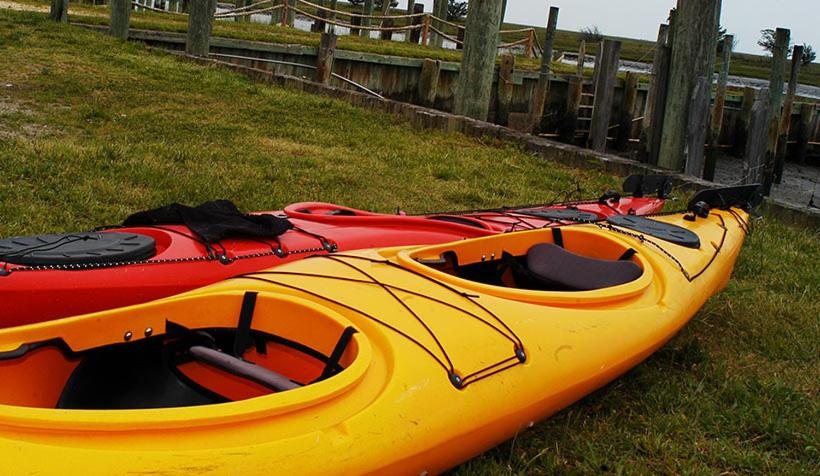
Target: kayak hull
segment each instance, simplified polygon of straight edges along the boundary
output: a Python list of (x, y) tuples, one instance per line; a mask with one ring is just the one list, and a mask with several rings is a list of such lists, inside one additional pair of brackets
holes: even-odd
[[(279, 237), (278, 242), (240, 239), (229, 239), (222, 242), (227, 260), (221, 260), (209, 253), (205, 246), (190, 238), (191, 232), (186, 226), (138, 227), (111, 230), (151, 236), (157, 243), (156, 255), (149, 260), (125, 265), (100, 267), (77, 266), (71, 269), (37, 268), (29, 270), (22, 266), (4, 265), (11, 272), (0, 274), (0, 327), (11, 327), (147, 302), (211, 284), (236, 275), (276, 266), (330, 250), (341, 251), (381, 247), (432, 244), (563, 223), (536, 217), (524, 216), (524, 222), (507, 214), (472, 214), (461, 217), (462, 223), (434, 220), (427, 216), (402, 216), (371, 213), (330, 204), (307, 203), (288, 206), (290, 220), (296, 228)], [(617, 202), (580, 204), (579, 209), (593, 211), (601, 217), (617, 213), (651, 213), (661, 209), (665, 200), (654, 198), (622, 198)], [(324, 215), (318, 211), (337, 211), (342, 209), (353, 215)], [(312, 215), (298, 210), (313, 210)]]
[(590, 251), (615, 260), (630, 248), (638, 252), (629, 259), (642, 269), (639, 278), (610, 288), (577, 292), (516, 289), (473, 282), (425, 264), (451, 250), (465, 261), (504, 248), (514, 253), (535, 243), (555, 243), (550, 229), (486, 237), (441, 245), (361, 251), (307, 259), (233, 279), (172, 298), (133, 307), (0, 331), (0, 378), (11, 383), (11, 371), (36, 354), (18, 355), (23, 345), (59, 338), (76, 353), (122, 340), (131, 331), (133, 343), (141, 340), (147, 327), (161, 334), (170, 319), (190, 326), (217, 327), (236, 322), (243, 296), (249, 291), (260, 293), (253, 325), (271, 332), (295, 332), (302, 321), (312, 323), (304, 339), (329, 354), (333, 343), (318, 340), (324, 328), (352, 326), (358, 331), (354, 348), (345, 351), (345, 370), (332, 378), (294, 390), (223, 404), (144, 410), (54, 410), (43, 405), (22, 406), (32, 395), (0, 389), (0, 470), (44, 474), (134, 472), (208, 472), (214, 474), (296, 473), (301, 474), (434, 474), (446, 470), (511, 437), (625, 373), (669, 340), (728, 279), (744, 238), (745, 214), (717, 211), (693, 223), (677, 215), (657, 219), (693, 230), (704, 244), (698, 250), (660, 242), (663, 252), (635, 237), (595, 225), (575, 225), (561, 229), (566, 250)]

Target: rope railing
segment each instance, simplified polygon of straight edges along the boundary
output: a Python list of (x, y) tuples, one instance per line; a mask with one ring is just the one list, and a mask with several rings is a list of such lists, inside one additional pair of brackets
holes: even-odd
[[(287, 25), (287, 17), (291, 12), (296, 13), (313, 21), (349, 29), (354, 31), (404, 32), (407, 36), (414, 31), (421, 30), (420, 40), (423, 46), (427, 46), (431, 32), (459, 46), (463, 46), (463, 40), (444, 31), (444, 26), (450, 26), (460, 32), (466, 30), (464, 26), (425, 12), (399, 15), (368, 15), (338, 10), (306, 0), (294, 0), (276, 5), (273, 0), (262, 0), (249, 5), (215, 13), (214, 19), (229, 19), (282, 11), (282, 26)], [(536, 30), (532, 28), (499, 30), (499, 35), (518, 34), (526, 34), (526, 37), (513, 41), (500, 43), (497, 48), (504, 49), (524, 45), (528, 56), (538, 55), (542, 49), (536, 38)], [(376, 20), (408, 20), (405, 26), (380, 25), (365, 25), (352, 23), (354, 18)], [(187, 13), (175, 12), (145, 5), (135, 0), (130, 3), (136, 7), (154, 12), (176, 15), (187, 15)], [(296, 6), (300, 4), (316, 11), (312, 12)], [(350, 22), (337, 19), (338, 16), (349, 18)], [(419, 24), (414, 21), (419, 18), (423, 19)]]
[(359, 18), (376, 19), (393, 19), (414, 18), (431, 15), (427, 13), (408, 14), (400, 15), (369, 15), (359, 14), (338, 10), (312, 3), (306, 0), (297, 0), (293, 3), (301, 3), (317, 9), (343, 16), (346, 16), (351, 18), (355, 17)]
[(323, 18), (309, 13), (295, 7), (291, 7), (292, 10), (311, 19), (329, 24), (353, 29), (373, 31), (404, 31), (422, 28), (423, 25), (412, 25), (393, 27), (359, 25), (355, 25), (326, 18)]
[[(241, 7), (236, 8), (229, 10), (215, 13), (215, 17), (217, 17), (244, 12), (255, 9), (264, 4), (273, 3), (273, 0), (262, 0), (262, 1)], [(284, 5), (279, 5), (275, 8), (282, 8)]]
[(187, 15), (186, 13), (182, 13), (174, 12), (153, 7), (132, 0), (131, 5), (138, 8), (147, 10), (159, 13), (171, 14), (176, 15)]
[[(256, 10), (241, 12), (223, 12), (214, 16), (217, 19), (234, 18), (255, 15), (253, 14), (258, 14), (272, 12), (283, 8), (283, 5), (277, 5), (266, 8)], [(265, 3), (264, 1), (259, 3)]]

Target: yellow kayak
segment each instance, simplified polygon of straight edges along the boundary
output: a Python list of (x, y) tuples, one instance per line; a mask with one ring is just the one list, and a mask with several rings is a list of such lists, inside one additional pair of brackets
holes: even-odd
[[(746, 211), (728, 206), (750, 202), (738, 191), (697, 203), (689, 213), (579, 225), (478, 238), (443, 245), (361, 251), (312, 258), (236, 278), (175, 297), (136, 306), (0, 331), (0, 474), (434, 474), (454, 466), (499, 443), (597, 389), (642, 361), (683, 327), (707, 299), (726, 284), (748, 228)], [(707, 209), (724, 202), (726, 210)]]

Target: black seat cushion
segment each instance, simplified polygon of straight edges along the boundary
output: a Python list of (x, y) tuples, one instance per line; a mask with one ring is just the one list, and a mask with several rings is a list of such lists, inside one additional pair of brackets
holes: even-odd
[(536, 244), (528, 250), (526, 257), (526, 266), (530, 275), (544, 284), (550, 289), (579, 291), (594, 290), (623, 284), (633, 281), (642, 275), (642, 270), (636, 263), (626, 260), (613, 261), (590, 258), (573, 253), (551, 243)]
[(223, 402), (227, 400), (185, 378), (168, 359), (167, 351), (161, 335), (132, 343), (113, 345), (95, 349), (85, 354), (79, 365), (75, 368), (67, 382), (56, 406), (59, 409), (138, 409), (194, 406)]

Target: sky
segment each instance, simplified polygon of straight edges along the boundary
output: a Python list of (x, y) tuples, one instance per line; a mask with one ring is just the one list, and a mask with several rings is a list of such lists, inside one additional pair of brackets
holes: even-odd
[[(508, 0), (506, 21), (543, 27), (546, 23), (549, 6), (556, 6), (560, 8), (558, 27), (565, 30), (578, 30), (584, 27), (595, 25), (606, 35), (645, 39), (654, 41), (657, 37), (658, 25), (666, 20), (669, 10), (677, 4), (676, 0)], [(812, 45), (815, 51), (820, 51), (820, 0), (723, 0), (721, 24), (727, 28), (728, 33), (735, 35), (737, 51), (759, 54), (764, 53), (757, 44), (761, 29), (783, 27), (791, 29), (792, 42), (799, 44), (806, 43)], [(417, 0), (417, 3), (423, 3), (429, 12), (433, 0)], [(401, 0), (399, 5), (406, 6), (406, 0)]]

